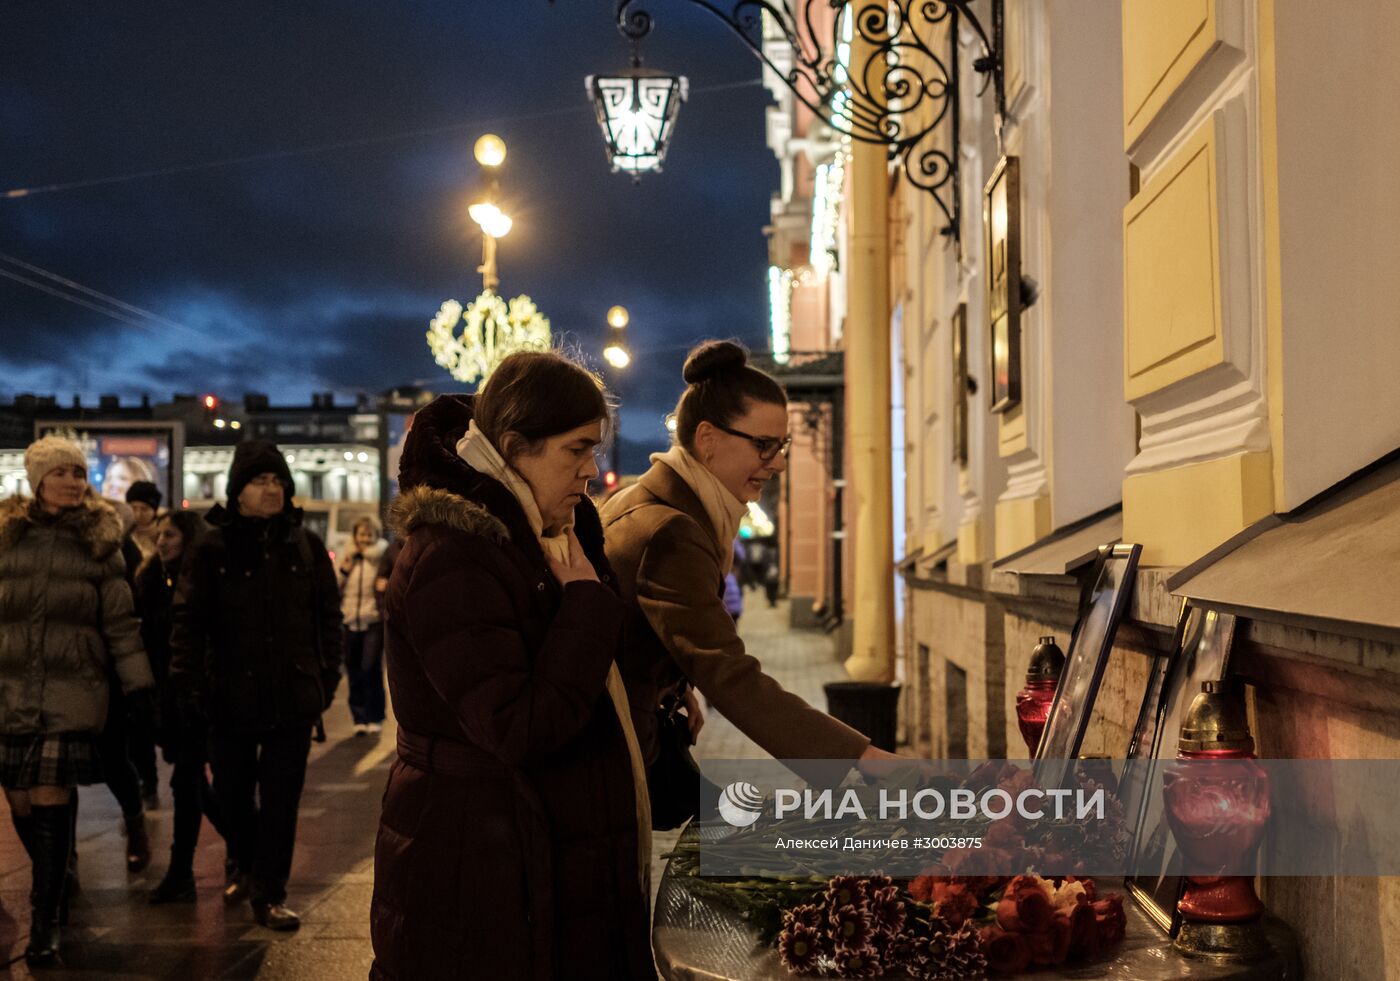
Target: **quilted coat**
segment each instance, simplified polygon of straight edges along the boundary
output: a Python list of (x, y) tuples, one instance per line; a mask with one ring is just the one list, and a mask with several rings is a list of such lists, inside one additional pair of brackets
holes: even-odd
[(121, 553), (122, 523), (112, 507), (90, 490), (80, 506), (54, 515), (46, 514), (33, 499), (16, 497), (0, 502), (0, 731), (10, 734), (99, 731), (105, 722), (109, 696), (109, 668), (114, 667), (125, 693), (154, 685), (141, 640)]

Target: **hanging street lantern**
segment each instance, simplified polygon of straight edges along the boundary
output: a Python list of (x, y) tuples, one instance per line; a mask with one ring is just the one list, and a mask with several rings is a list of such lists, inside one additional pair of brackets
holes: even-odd
[(631, 44), (631, 64), (628, 69), (613, 75), (589, 75), (585, 83), (607, 146), (607, 152), (613, 171), (631, 173), (635, 182), (642, 173), (659, 171), (670, 143), (680, 105), (688, 97), (688, 80), (684, 77), (642, 67), (638, 44), (651, 30), (653, 21), (650, 15), (642, 11), (626, 12), (631, 0), (620, 0), (616, 20), (619, 31)]
[(634, 66), (627, 71), (611, 76), (595, 75), (587, 77), (586, 82), (607, 147), (607, 152), (613, 171), (630, 173), (636, 178), (642, 173), (660, 171), (672, 135), (681, 102), (688, 97), (688, 80), (684, 78)]

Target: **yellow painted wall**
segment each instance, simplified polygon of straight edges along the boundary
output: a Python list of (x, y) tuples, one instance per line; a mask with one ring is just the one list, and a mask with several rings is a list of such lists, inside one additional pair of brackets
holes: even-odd
[(995, 511), (995, 555), (998, 559), (1031, 545), (1053, 531), (1051, 519), (1051, 502), (1049, 496), (1043, 494), (1038, 496), (998, 502)]
[(1221, 308), (1220, 255), (1220, 226), (1217, 195), (1216, 122), (1206, 121), (1124, 208), (1124, 285), (1125, 307), (1124, 387), (1129, 400), (1154, 392), (1222, 362), (1224, 354)]
[(1245, 453), (1221, 459), (1126, 478), (1123, 485), (1124, 541), (1144, 544), (1142, 562), (1147, 565), (1177, 567), (1189, 564), (1254, 522), (1273, 512), (1273, 473), (1270, 453)]
[(1216, 0), (1124, 0), (1122, 7), (1124, 103), (1124, 146), (1133, 145), (1151, 121), (1219, 39)]

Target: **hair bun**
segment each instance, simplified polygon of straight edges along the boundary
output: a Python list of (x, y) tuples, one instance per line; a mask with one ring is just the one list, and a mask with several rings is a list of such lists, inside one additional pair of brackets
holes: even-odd
[(691, 351), (687, 358), (683, 368), (683, 380), (689, 384), (697, 384), (724, 372), (743, 368), (748, 362), (748, 353), (742, 346), (731, 341), (716, 340), (705, 342)]

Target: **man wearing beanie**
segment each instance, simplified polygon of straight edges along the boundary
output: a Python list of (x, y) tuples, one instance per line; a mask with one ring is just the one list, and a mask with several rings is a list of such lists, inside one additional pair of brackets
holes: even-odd
[(215, 794), (225, 817), (233, 873), (223, 895), (230, 902), (249, 897), (258, 924), (288, 931), (300, 925), (298, 916), (285, 906), (286, 885), (292, 862), (299, 804), (313, 729), (330, 703), (339, 678), (340, 618), (337, 582), (322, 539), (303, 527), (303, 512), (292, 504), (293, 480), (281, 451), (270, 442), (248, 441), (237, 446), (228, 476), (226, 505), (217, 505), (205, 516), (212, 529), (201, 541), (174, 600), (170, 678), (185, 713), (208, 721)]

